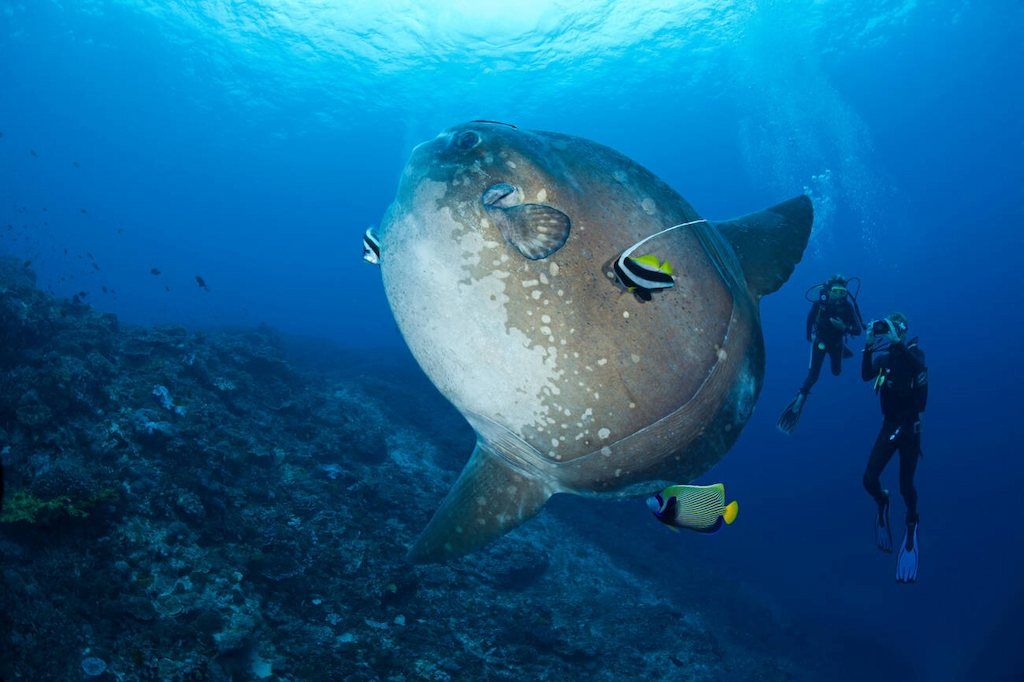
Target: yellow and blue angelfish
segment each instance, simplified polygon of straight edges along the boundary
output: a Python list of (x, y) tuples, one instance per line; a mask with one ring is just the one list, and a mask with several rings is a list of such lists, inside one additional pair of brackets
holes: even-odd
[(660, 522), (674, 529), (683, 528), (706, 534), (716, 533), (724, 525), (732, 524), (737, 517), (739, 506), (736, 500), (725, 505), (725, 492), (723, 483), (704, 486), (684, 485), (672, 485), (647, 499), (648, 508)]

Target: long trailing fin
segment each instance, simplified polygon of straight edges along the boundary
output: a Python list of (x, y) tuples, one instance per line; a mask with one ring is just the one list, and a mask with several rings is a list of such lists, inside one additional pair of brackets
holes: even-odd
[(417, 562), (440, 562), (464, 555), (496, 539), (536, 514), (554, 491), (553, 487), (542, 479), (514, 466), (481, 441), (453, 487), (409, 552), (408, 559)]
[(732, 220), (715, 223), (716, 227), (730, 243), (738, 258), (751, 293), (759, 297), (772, 293), (777, 290), (786, 282), (801, 258), (810, 236), (813, 219), (813, 206), (808, 196), (802, 195), (767, 209)]

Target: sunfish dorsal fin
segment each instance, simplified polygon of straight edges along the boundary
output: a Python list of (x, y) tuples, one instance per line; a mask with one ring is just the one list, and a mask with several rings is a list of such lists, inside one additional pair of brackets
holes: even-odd
[(571, 221), (565, 213), (549, 206), (537, 204), (522, 204), (506, 208), (494, 209), (498, 223), (504, 237), (526, 258), (534, 260), (548, 257), (564, 245), (569, 236)]
[(738, 258), (751, 293), (758, 297), (772, 293), (777, 290), (786, 282), (801, 259), (809, 238), (813, 221), (813, 206), (808, 196), (802, 195), (762, 211), (724, 222), (716, 222), (715, 225), (732, 246)]
[(462, 556), (498, 538), (536, 514), (554, 491), (547, 482), (512, 466), (481, 439), (456, 482), (409, 552), (408, 558), (417, 562), (438, 562)]

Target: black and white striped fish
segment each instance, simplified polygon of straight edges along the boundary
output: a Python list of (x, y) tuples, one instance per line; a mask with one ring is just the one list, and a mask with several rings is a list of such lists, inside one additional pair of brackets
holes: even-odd
[(701, 219), (676, 225), (649, 236), (629, 247), (616, 259), (613, 265), (614, 274), (627, 289), (646, 301), (650, 301), (652, 292), (659, 289), (666, 289), (674, 286), (673, 269), (669, 260), (662, 261), (652, 254), (633, 256), (637, 249), (652, 239), (675, 229), (705, 222)]
[(622, 255), (615, 262), (613, 268), (616, 275), (625, 287), (645, 300), (651, 300), (651, 294), (654, 290), (674, 287), (671, 262), (667, 261), (662, 262), (652, 253), (636, 257)]
[(363, 260), (371, 264), (380, 265), (381, 248), (379, 240), (372, 234), (372, 228), (368, 228), (363, 235)]

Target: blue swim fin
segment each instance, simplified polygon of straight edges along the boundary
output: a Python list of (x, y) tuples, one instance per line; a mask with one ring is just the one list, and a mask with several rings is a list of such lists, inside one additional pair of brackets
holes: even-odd
[(917, 578), (919, 560), (918, 524), (914, 523), (907, 526), (907, 531), (898, 556), (896, 578), (899, 583), (915, 583)]
[(875, 532), (876, 546), (883, 552), (891, 554), (893, 550), (893, 538), (890, 520), (890, 511), (889, 490), (882, 491), (886, 498), (885, 504), (879, 506), (875, 517), (874, 528)]

